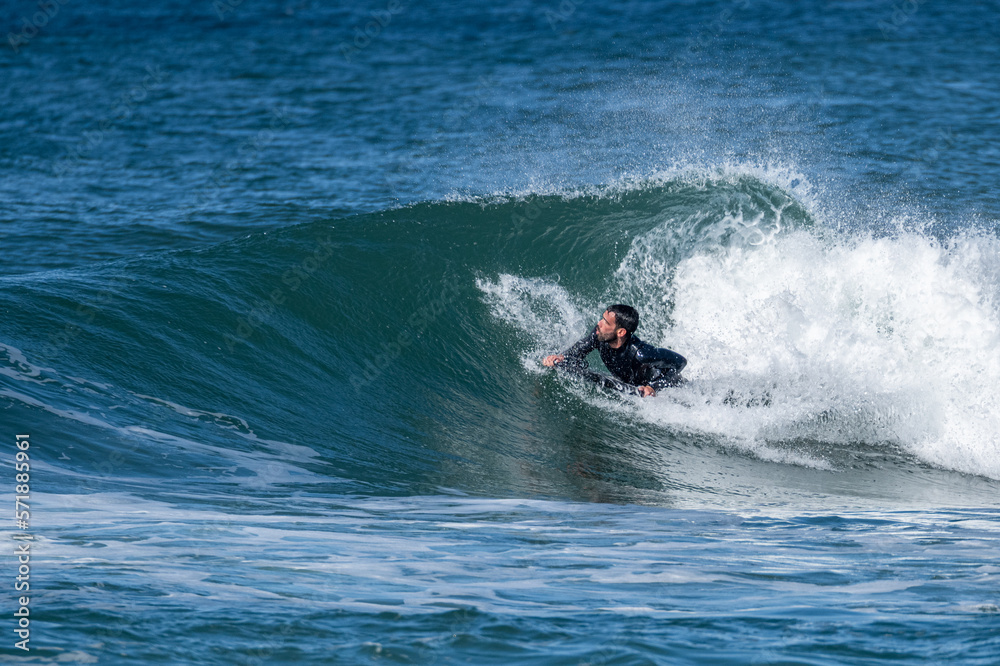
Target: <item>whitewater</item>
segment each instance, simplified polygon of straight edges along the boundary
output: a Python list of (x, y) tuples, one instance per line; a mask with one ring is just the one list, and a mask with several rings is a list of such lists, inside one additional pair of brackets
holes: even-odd
[[(997, 438), (1000, 404), (986, 387), (1000, 385), (1000, 355), (997, 298), (1000, 293), (1000, 247), (994, 234), (965, 230), (943, 239), (926, 230), (899, 228), (883, 235), (842, 231), (829, 222), (799, 226), (781, 217), (790, 197), (779, 206), (754, 206), (750, 198), (729, 208), (665, 220), (632, 240), (627, 254), (611, 276), (602, 301), (583, 301), (550, 279), (505, 275), (478, 284), (494, 303), (496, 314), (535, 339), (523, 363), (531, 371), (545, 350), (562, 349), (582, 335), (596, 314), (616, 299), (631, 302), (656, 323), (640, 332), (658, 345), (681, 349), (696, 360), (684, 373), (692, 382), (660, 401), (645, 401), (636, 416), (664, 426), (704, 433), (761, 456), (822, 466), (833, 464), (821, 452), (830, 445), (898, 450), (934, 466), (998, 479), (1000, 456)], [(707, 190), (729, 183), (698, 184)]]

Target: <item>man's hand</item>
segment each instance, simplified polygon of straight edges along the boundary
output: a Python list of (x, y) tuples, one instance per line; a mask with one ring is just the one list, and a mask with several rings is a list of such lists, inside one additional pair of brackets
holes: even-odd
[(543, 361), (543, 365), (547, 367), (553, 367), (557, 363), (563, 362), (565, 359), (563, 355), (551, 355), (546, 357)]
[(656, 392), (651, 386), (645, 385), (647, 386), (642, 386), (638, 388), (641, 397), (648, 397), (655, 396)]

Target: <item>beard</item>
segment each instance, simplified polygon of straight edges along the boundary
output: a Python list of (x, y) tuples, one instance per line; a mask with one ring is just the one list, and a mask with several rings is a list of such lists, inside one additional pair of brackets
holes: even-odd
[(600, 342), (608, 342), (613, 341), (616, 337), (615, 332), (613, 331), (607, 334), (602, 334), (595, 326), (595, 334), (597, 338)]

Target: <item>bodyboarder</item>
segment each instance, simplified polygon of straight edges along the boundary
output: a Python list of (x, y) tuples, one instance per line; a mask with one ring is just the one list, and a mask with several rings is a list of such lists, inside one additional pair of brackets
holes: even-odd
[[(547, 356), (542, 363), (548, 367), (559, 367), (607, 387), (645, 397), (652, 396), (662, 388), (676, 386), (685, 380), (679, 375), (687, 362), (685, 358), (672, 350), (656, 347), (644, 342), (634, 335), (639, 323), (639, 313), (630, 305), (617, 304), (609, 307), (604, 313), (593, 331), (561, 354)], [(610, 377), (589, 371), (586, 356), (595, 349), (599, 351), (602, 361), (614, 377)]]

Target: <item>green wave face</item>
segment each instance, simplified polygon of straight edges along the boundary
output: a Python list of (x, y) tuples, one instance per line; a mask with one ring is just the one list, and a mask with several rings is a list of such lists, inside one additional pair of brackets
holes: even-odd
[[(524, 473), (523, 466), (563, 469), (564, 457), (597, 450), (636, 493), (667, 487), (662, 462), (636, 461), (636, 445), (661, 451), (705, 441), (762, 459), (812, 468), (837, 467), (886, 446), (951, 469), (994, 475), (985, 449), (960, 458), (943, 452), (955, 433), (934, 416), (963, 403), (963, 388), (929, 381), (919, 370), (921, 344), (958, 344), (944, 332), (929, 331), (924, 295), (897, 287), (916, 261), (935, 278), (938, 299), (971, 285), (987, 289), (990, 266), (971, 266), (960, 274), (935, 240), (912, 234), (883, 239), (838, 237), (817, 224), (793, 191), (747, 174), (693, 175), (587, 190), (433, 202), (262, 233), (197, 250), (150, 255), (80, 271), (54, 271), (7, 279), (6, 301), (12, 344), (43, 381), (32, 387), (32, 398), (57, 410), (80, 410), (84, 403), (51, 387), (77, 376), (107, 385), (108, 417), (114, 425), (197, 438), (204, 427), (235, 430), (251, 438), (231, 445), (252, 448), (264, 440), (306, 447), (318, 456), (311, 471), (390, 490), (450, 487), (503, 494), (529, 491), (564, 495), (577, 480), (555, 472)], [(630, 302), (641, 311), (640, 337), (688, 356), (690, 384), (654, 402), (621, 401), (542, 371), (537, 360), (579, 339), (611, 302)], [(991, 301), (962, 310), (988, 336)], [(968, 377), (1000, 372), (985, 360)], [(620, 450), (623, 428), (633, 443)], [(967, 239), (983, 251), (989, 239)], [(569, 429), (553, 413), (571, 416)]]
[[(387, 455), (410, 460), (400, 471), (428, 468), (424, 452), (407, 444), (416, 438), (447, 457), (499, 429), (516, 428), (536, 378), (522, 368), (521, 356), (540, 341), (496, 317), (479, 284), (505, 274), (552, 280), (580, 303), (595, 304), (611, 298), (642, 298), (637, 284), (620, 278), (623, 262), (645, 243), (667, 270), (692, 253), (760, 242), (787, 227), (811, 224), (805, 209), (781, 189), (750, 177), (687, 177), (591, 190), (427, 203), (253, 235), (214, 246), (110, 262), (92, 270), (56, 271), (7, 280), (12, 342), (36, 365), (59, 375), (79, 375), (119, 387), (131, 409), (117, 412), (123, 422), (168, 427), (156, 410), (127, 396), (144, 395), (225, 414), (252, 415), (262, 436), (307, 442), (337, 461), (349, 476), (386, 478), (382, 464)], [(550, 331), (540, 339), (572, 336), (570, 321), (550, 318), (537, 323)], [(512, 421), (500, 426), (489, 421), (496, 410)], [(487, 420), (474, 427), (466, 420), (471, 414)], [(65, 398), (41, 398), (63, 406)]]

